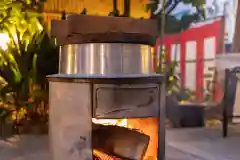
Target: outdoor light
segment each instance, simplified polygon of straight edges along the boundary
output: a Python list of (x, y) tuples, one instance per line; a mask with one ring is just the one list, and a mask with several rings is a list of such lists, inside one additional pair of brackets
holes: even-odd
[[(0, 33), (0, 48), (5, 51), (8, 49), (8, 45), (11, 40), (11, 39), (7, 33)], [(13, 39), (16, 43), (17, 41), (17, 35), (13, 35)]]
[(10, 39), (8, 35), (9, 34), (4, 33), (0, 33), (0, 45), (1, 49), (5, 51), (6, 49), (7, 51), (9, 40), (10, 42)]
[[(8, 45), (10, 41), (11, 43), (11, 39), (7, 33), (0, 33), (0, 48), (5, 51), (8, 49)], [(43, 25), (42, 27), (41, 23), (37, 22), (37, 29), (40, 33), (43, 29)], [(13, 39), (16, 43), (18, 40), (17, 35), (13, 33), (12, 35), (13, 37)]]

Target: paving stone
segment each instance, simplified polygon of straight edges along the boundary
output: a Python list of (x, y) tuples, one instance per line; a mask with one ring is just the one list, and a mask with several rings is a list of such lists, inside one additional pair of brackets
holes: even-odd
[(240, 128), (239, 124), (234, 126), (229, 126), (229, 137), (225, 138), (223, 138), (221, 134), (222, 132), (221, 126), (219, 126), (208, 128), (183, 129), (176, 129), (168, 130), (167, 133), (167, 139), (168, 145), (173, 147), (181, 151), (188, 153), (190, 153), (196, 157), (201, 157), (202, 159), (209, 160), (239, 160), (240, 154), (239, 150), (240, 138)]
[[(3, 141), (0, 141), (0, 154), (1, 160), (50, 160), (49, 150), (48, 143), (48, 137), (46, 136), (21, 136), (14, 139), (14, 137), (11, 142), (7, 143)], [(173, 147), (167, 146), (166, 149), (166, 160), (203, 160), (192, 156), (177, 149)]]

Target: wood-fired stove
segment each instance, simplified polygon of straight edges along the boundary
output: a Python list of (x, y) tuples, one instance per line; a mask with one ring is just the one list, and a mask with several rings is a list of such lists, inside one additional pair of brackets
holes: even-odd
[[(60, 53), (59, 74), (49, 76), (49, 125), (52, 160), (93, 160), (93, 133), (94, 127), (92, 119), (114, 119), (145, 118), (154, 117), (158, 118), (158, 156), (157, 160), (164, 160), (165, 152), (165, 75), (154, 74), (152, 68), (152, 61), (151, 46), (156, 38), (156, 22), (152, 20), (143, 20), (127, 18), (87, 16), (73, 15), (66, 20), (52, 22), (52, 34), (56, 39), (61, 48)], [(135, 140), (136, 148), (130, 152), (137, 152), (143, 148), (137, 148), (139, 142)], [(113, 152), (117, 155), (122, 151), (122, 148), (115, 148)], [(121, 145), (124, 144), (127, 149), (129, 143), (123, 139)], [(143, 157), (133, 156), (128, 159), (140, 159)]]

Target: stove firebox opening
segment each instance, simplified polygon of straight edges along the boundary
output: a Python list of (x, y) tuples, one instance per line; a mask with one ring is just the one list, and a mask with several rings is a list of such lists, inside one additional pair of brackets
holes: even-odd
[[(97, 119), (93, 118), (93, 123), (106, 126), (111, 126), (109, 127), (115, 126), (122, 127), (123, 129), (118, 131), (119, 136), (115, 136), (116, 139), (114, 139), (115, 143), (111, 147), (113, 148), (107, 148), (107, 149), (99, 147), (98, 149), (93, 149), (94, 157), (99, 160), (122, 159), (120, 158), (132, 160), (131, 159), (151, 160), (157, 160), (158, 136), (158, 118), (140, 118), (118, 119)], [(109, 143), (106, 141), (113, 141), (111, 136), (111, 129), (109, 128), (107, 132), (104, 133), (108, 135), (104, 139), (105, 143)], [(134, 138), (136, 139), (137, 143), (133, 140), (131, 136), (127, 137), (127, 131), (123, 128), (129, 129), (135, 132)], [(98, 131), (94, 132), (93, 136), (97, 136), (93, 140), (102, 135), (96, 135), (98, 134), (102, 134)], [(142, 139), (141, 138), (140, 134), (144, 134), (143, 136), (147, 137)], [(95, 142), (99, 144), (99, 141)]]

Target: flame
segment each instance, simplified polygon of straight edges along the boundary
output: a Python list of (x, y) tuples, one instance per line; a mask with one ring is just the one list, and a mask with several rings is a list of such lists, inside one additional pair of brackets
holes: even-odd
[[(128, 126), (127, 119), (98, 119), (92, 118), (92, 122), (96, 124), (109, 125), (114, 125), (127, 128), (130, 128), (130, 126)], [(94, 149), (93, 152), (93, 153), (97, 156), (102, 160), (120, 160), (119, 158), (113, 157), (106, 154), (100, 151)]]
[[(148, 133), (156, 132), (155, 129), (151, 124), (154, 124), (154, 120), (153, 122), (151, 118), (145, 120), (145, 124), (144, 122), (143, 125), (145, 129), (145, 132), (141, 130), (142, 129), (136, 128), (134, 127), (136, 127), (132, 121), (127, 119), (98, 119), (92, 118), (92, 122), (96, 124), (109, 125), (114, 125), (131, 129), (136, 129), (140, 132), (147, 134), (148, 135), (152, 135)], [(104, 159), (109, 160), (114, 160), (114, 158), (110, 156), (106, 156), (105, 154), (100, 152), (96, 150), (94, 150), (94, 153)], [(149, 158), (149, 154), (146, 153), (144, 160), (150, 160), (148, 159), (157, 160), (157, 158), (150, 156)], [(151, 137), (154, 139), (150, 140), (151, 141), (149, 142), (154, 144), (149, 144), (149, 147), (152, 147), (156, 148), (154, 142), (150, 142), (153, 141), (155, 141), (154, 137)], [(149, 150), (146, 152), (150, 151), (150, 155), (152, 154), (151, 149), (147, 149)], [(147, 133), (144, 133), (146, 132), (147, 130)]]
[(130, 128), (132, 127), (128, 125), (127, 120), (128, 119), (97, 119), (93, 118), (92, 121), (92, 122), (96, 124), (109, 125), (114, 125), (122, 127)]
[(93, 150), (94, 155), (95, 155), (100, 159), (94, 159), (97, 160), (121, 160), (121, 159), (111, 156), (109, 156), (109, 155), (97, 150)]

